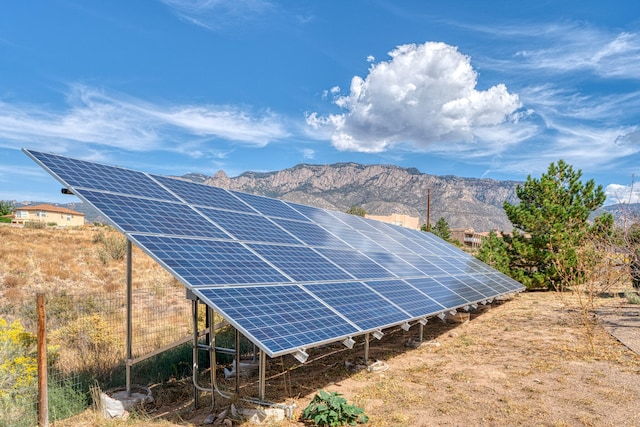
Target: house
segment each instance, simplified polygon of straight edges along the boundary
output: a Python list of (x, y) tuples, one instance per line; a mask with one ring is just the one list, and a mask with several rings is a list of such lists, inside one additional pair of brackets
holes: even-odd
[(419, 222), (419, 218), (406, 215), (398, 214), (393, 214), (386, 216), (382, 216), (372, 215), (366, 214), (365, 217), (368, 218), (391, 224), (403, 226), (403, 227), (418, 230), (420, 227)]
[(23, 224), (27, 222), (40, 222), (48, 224), (55, 224), (58, 226), (80, 226), (84, 225), (85, 219), (84, 214), (63, 207), (46, 204), (41, 204), (37, 205), (16, 207), (14, 210), (14, 217), (11, 222), (14, 224)]

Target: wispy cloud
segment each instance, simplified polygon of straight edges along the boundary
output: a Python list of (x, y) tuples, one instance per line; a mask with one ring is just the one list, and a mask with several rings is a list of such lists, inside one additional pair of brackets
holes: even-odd
[(264, 0), (235, 0), (231, 1), (223, 0), (159, 0), (169, 7), (180, 19), (207, 29), (213, 31), (218, 31), (224, 28), (236, 25), (253, 20), (263, 15), (274, 12), (275, 7), (271, 2)]
[(522, 25), (466, 26), (471, 30), (487, 34), (494, 40), (509, 40), (509, 45), (516, 49), (511, 52), (511, 57), (502, 57), (492, 58), (488, 56), (479, 59), (484, 66), (502, 70), (509, 69), (521, 72), (544, 72), (556, 74), (565, 74), (579, 72), (589, 72), (601, 78), (615, 78), (636, 79), (640, 78), (640, 70), (638, 63), (640, 56), (640, 33), (629, 31), (616, 31), (595, 27), (583, 22), (562, 22), (534, 25)]
[[(58, 152), (66, 152), (76, 141), (104, 147), (134, 151), (166, 150), (198, 153), (209, 148), (212, 140), (223, 139), (237, 143), (262, 146), (272, 141), (286, 137), (288, 132), (281, 118), (270, 112), (256, 113), (236, 106), (214, 105), (160, 105), (119, 94), (109, 93), (83, 85), (71, 85), (67, 98), (68, 108), (49, 111), (43, 106), (18, 105), (0, 101), (0, 138), (2, 146), (15, 148), (15, 142), (29, 142), (32, 148), (37, 148), (33, 144), (46, 146), (49, 151), (55, 146)], [(215, 154), (221, 151), (217, 148), (211, 147)]]

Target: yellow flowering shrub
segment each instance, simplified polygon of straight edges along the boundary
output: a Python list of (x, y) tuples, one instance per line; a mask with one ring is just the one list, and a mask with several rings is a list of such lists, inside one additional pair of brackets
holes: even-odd
[(35, 404), (37, 373), (37, 361), (34, 349), (36, 341), (35, 335), (25, 330), (18, 320), (10, 324), (4, 319), (0, 317), (0, 425), (13, 426), (32, 425), (35, 415)]
[(36, 384), (37, 378), (37, 362), (34, 350), (36, 339), (35, 335), (24, 330), (24, 329), (18, 320), (9, 325), (5, 319), (0, 318), (0, 397), (5, 397), (10, 394), (25, 392)]

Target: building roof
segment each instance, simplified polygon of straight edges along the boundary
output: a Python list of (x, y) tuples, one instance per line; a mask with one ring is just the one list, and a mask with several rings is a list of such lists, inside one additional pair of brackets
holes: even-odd
[(41, 211), (54, 212), (58, 213), (76, 215), (80, 216), (84, 216), (84, 214), (70, 209), (59, 206), (56, 206), (48, 204), (39, 204), (37, 205), (33, 205), (16, 207), (14, 210), (33, 211)]

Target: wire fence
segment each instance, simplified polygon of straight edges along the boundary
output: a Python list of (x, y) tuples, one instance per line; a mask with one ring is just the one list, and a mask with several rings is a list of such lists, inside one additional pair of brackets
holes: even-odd
[[(50, 420), (64, 419), (83, 411), (90, 404), (89, 387), (96, 386), (106, 389), (124, 385), (127, 329), (127, 298), (124, 290), (111, 292), (55, 292), (46, 295), (48, 380), (49, 408)], [(184, 287), (176, 282), (176, 286), (161, 285), (135, 288), (132, 294), (132, 358), (138, 358), (162, 348), (167, 348), (192, 333), (191, 301), (186, 299)], [(24, 329), (15, 333), (8, 323), (2, 330), (4, 339), (0, 340), (0, 351), (4, 357), (25, 365), (23, 370), (21, 366), (0, 370), (0, 427), (11, 427), (31, 426), (37, 424), (37, 376), (33, 352), (35, 342), (36, 318), (30, 314), (21, 320)], [(133, 382), (146, 383), (161, 380), (167, 374), (176, 375), (179, 371), (169, 366), (159, 366), (165, 373), (151, 372), (148, 367), (136, 370), (134, 365), (132, 372)], [(24, 348), (30, 347), (31, 354), (26, 354), (24, 359), (18, 353), (7, 356), (7, 349), (14, 337), (31, 340)], [(198, 317), (204, 322), (204, 309)], [(6, 378), (12, 370), (15, 375), (11, 378)], [(33, 304), (35, 314), (35, 298)]]

